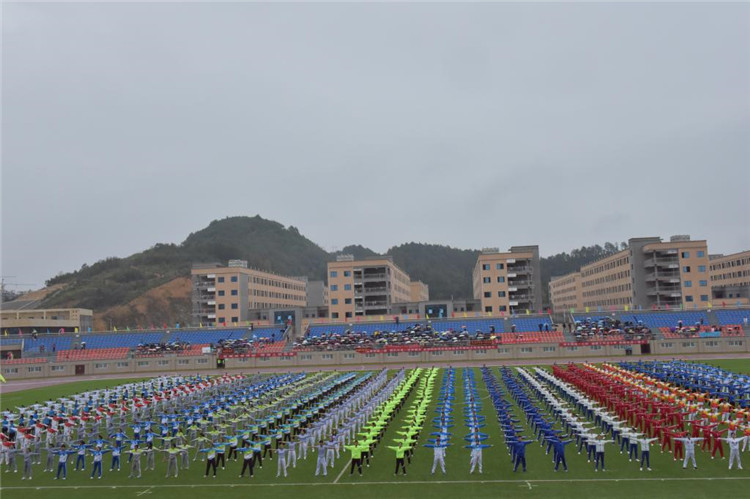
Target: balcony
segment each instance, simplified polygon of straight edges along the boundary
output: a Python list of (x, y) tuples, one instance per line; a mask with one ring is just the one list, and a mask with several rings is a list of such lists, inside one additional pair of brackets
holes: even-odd
[(532, 267), (527, 265), (520, 265), (516, 266), (508, 266), (507, 269), (508, 272), (527, 274), (532, 272)]
[(650, 258), (644, 261), (644, 266), (647, 268), (652, 268), (654, 267), (672, 269), (679, 269), (679, 262), (677, 258)]
[(371, 308), (376, 307), (380, 308), (389, 306), (387, 301), (370, 301), (364, 303), (364, 307), (367, 308)]
[(508, 297), (512, 300), (522, 301), (531, 301), (533, 297), (533, 295), (524, 293), (522, 294), (513, 294)]
[(673, 297), (677, 298), (683, 296), (679, 287), (664, 287), (657, 289), (651, 289), (647, 291), (647, 296), (662, 296)]
[(652, 282), (656, 281), (669, 282), (675, 282), (671, 279), (677, 279), (676, 283), (679, 282), (680, 275), (680, 271), (662, 271), (658, 272), (653, 272), (646, 275), (646, 281)]
[(364, 277), (364, 281), (367, 282), (376, 281), (381, 280), (379, 281), (385, 280), (387, 276), (386, 275), (385, 273), (381, 274), (366, 274)]

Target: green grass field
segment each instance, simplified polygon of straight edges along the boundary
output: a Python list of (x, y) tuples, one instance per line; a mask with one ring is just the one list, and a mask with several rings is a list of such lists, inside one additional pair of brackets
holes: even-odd
[[(164, 478), (165, 465), (157, 459), (157, 471), (145, 472), (140, 480), (129, 480), (127, 465), (119, 472), (108, 472), (109, 456), (105, 457), (104, 478), (89, 480), (90, 466), (85, 473), (69, 471), (67, 481), (55, 481), (51, 473), (42, 473), (40, 464), (32, 482), (20, 481), (20, 473), (0, 473), (2, 499), (74, 497), (79, 499), (98, 498), (144, 497), (150, 495), (161, 498), (202, 497), (219, 494), (222, 499), (258, 494), (264, 497), (323, 497), (392, 498), (423, 497), (427, 498), (486, 497), (637, 497), (642, 494), (651, 497), (742, 497), (750, 484), (750, 451), (743, 454), (746, 469), (727, 471), (727, 460), (711, 460), (707, 453), (697, 452), (699, 470), (685, 470), (667, 454), (652, 450), (652, 472), (642, 471), (613, 445), (607, 447), (607, 472), (595, 473), (584, 455), (578, 455), (571, 444), (566, 453), (570, 472), (554, 472), (550, 456), (546, 456), (540, 446), (532, 444), (527, 450), (528, 472), (513, 473), (509, 457), (501, 438), (493, 407), (487, 397), (483, 405), (483, 414), (487, 416), (487, 425), (482, 430), (490, 435), (488, 442), (495, 446), (484, 451), (484, 474), (469, 474), (469, 450), (458, 445), (466, 429), (461, 426), (461, 403), (464, 397), (462, 368), (456, 374), (454, 445), (447, 450), (447, 475), (431, 474), (432, 450), (422, 447), (431, 431), (429, 417), (407, 475), (393, 477), (394, 453), (380, 445), (370, 467), (365, 469), (362, 477), (349, 475), (348, 454), (342, 454), (326, 477), (314, 477), (315, 455), (310, 453), (306, 461), (300, 460), (287, 478), (276, 478), (276, 462), (265, 459), (263, 469), (256, 468), (254, 479), (238, 479), (241, 462), (229, 462), (226, 470), (220, 470), (217, 479), (203, 478), (205, 464), (191, 461), (190, 470), (180, 470), (179, 478)], [(48, 388), (13, 394), (14, 404), (23, 405), (49, 397)], [(715, 361), (711, 364), (742, 372), (750, 371), (750, 360)], [(385, 434), (385, 442), (390, 445), (405, 414), (401, 412)], [(79, 382), (54, 387), (57, 396), (85, 389)], [(478, 370), (475, 377), (480, 396), (489, 397)], [(434, 414), (439, 386), (437, 382), (429, 415)], [(3, 397), (2, 407), (10, 406)]]
[(148, 378), (126, 378), (124, 379), (113, 379), (80, 381), (29, 390), (24, 390), (0, 395), (0, 407), (3, 410), (13, 410), (17, 407), (23, 407), (30, 404), (39, 403), (52, 399), (58, 398), (64, 394), (67, 395), (81, 393), (85, 391), (115, 386), (120, 384), (141, 381)]

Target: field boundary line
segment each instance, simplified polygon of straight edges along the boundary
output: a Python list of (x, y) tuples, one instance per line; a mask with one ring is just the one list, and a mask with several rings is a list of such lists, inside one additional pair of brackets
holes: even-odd
[(107, 489), (130, 488), (146, 489), (151, 488), (155, 489), (162, 488), (206, 488), (239, 487), (280, 487), (303, 486), (328, 486), (335, 485), (339, 486), (380, 485), (414, 485), (437, 484), (441, 485), (460, 484), (481, 484), (504, 483), (522, 484), (580, 482), (636, 482), (681, 481), (699, 481), (750, 480), (750, 476), (746, 477), (680, 477), (622, 478), (536, 479), (525, 479), (511, 480), (507, 479), (487, 480), (447, 480), (387, 481), (348, 482), (339, 483), (331, 482), (272, 483), (204, 484), (158, 484), (154, 485), (146, 484), (120, 485), (80, 485), (20, 486), (0, 487), (2, 491), (16, 490), (77, 489)]

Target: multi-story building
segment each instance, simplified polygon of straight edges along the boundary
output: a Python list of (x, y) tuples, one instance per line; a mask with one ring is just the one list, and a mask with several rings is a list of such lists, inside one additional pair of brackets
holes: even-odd
[(574, 308), (578, 308), (582, 302), (581, 289), (581, 272), (575, 272), (562, 276), (552, 277), (549, 284), (550, 299), (554, 312), (565, 311)]
[(578, 272), (555, 278), (550, 282), (550, 297), (554, 310), (559, 311), (570, 309), (639, 308), (643, 309), (675, 307), (692, 308), (707, 307), (711, 297), (709, 281), (707, 241), (703, 240), (691, 241), (689, 236), (672, 236), (669, 242), (663, 242), (659, 237), (631, 238), (628, 242), (628, 248), (582, 267)]
[(0, 320), (4, 334), (7, 330), (14, 334), (20, 331), (24, 333), (32, 333), (35, 329), (38, 333), (78, 332), (90, 332), (93, 326), (93, 311), (89, 309), (73, 308), (69, 309), (49, 309), (5, 310), (0, 311)]
[(473, 273), (473, 284), (474, 298), (481, 301), (482, 311), (486, 313), (509, 313), (528, 310), (536, 311), (541, 309), (541, 277), (538, 246), (518, 246), (510, 248), (509, 252), (500, 253), (498, 248), (485, 248), (480, 254), (475, 265)]
[(750, 250), (728, 255), (710, 255), (709, 269), (712, 298), (716, 303), (725, 302), (734, 306), (738, 301), (742, 306), (750, 303)]
[(327, 307), (329, 302), (328, 289), (324, 281), (308, 281), (306, 287), (307, 298), (306, 296), (307, 307)]
[(307, 302), (306, 279), (302, 278), (283, 276), (268, 272), (247, 268), (247, 261), (230, 260), (229, 265), (225, 267), (217, 263), (203, 264), (194, 264), (192, 270), (192, 290), (193, 316), (196, 321), (206, 324), (231, 324), (249, 320), (248, 311), (254, 309), (305, 307)]
[(577, 293), (582, 301), (581, 306), (593, 308), (614, 306), (620, 308), (632, 306), (632, 287), (629, 252), (624, 250), (594, 262), (581, 268), (579, 281), (580, 287)]
[(410, 302), (423, 302), (429, 300), (429, 286), (421, 281), (410, 281)]
[(409, 302), (411, 297), (411, 284), (410, 277), (404, 271), (394, 264), (391, 256), (378, 256), (356, 260), (350, 255), (339, 255), (335, 261), (328, 264), (329, 315), (331, 320), (344, 320), (356, 317), (388, 315), (393, 313), (393, 304), (398, 303)]

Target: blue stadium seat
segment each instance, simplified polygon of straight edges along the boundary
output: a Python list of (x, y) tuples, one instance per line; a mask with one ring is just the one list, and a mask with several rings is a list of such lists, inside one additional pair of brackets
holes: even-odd
[(742, 310), (719, 310), (715, 311), (717, 317), (720, 325), (742, 325), (744, 328), (745, 320), (750, 320), (750, 310), (746, 309)]
[(681, 319), (684, 326), (691, 326), (703, 319), (704, 325), (709, 325), (708, 317), (705, 312), (689, 311), (677, 311), (675, 312), (656, 312), (640, 313), (622, 314), (620, 317), (622, 321), (629, 321), (635, 323), (641, 322), (646, 326), (652, 328), (660, 328), (662, 327), (675, 328)]
[(547, 317), (525, 318), (521, 318), (517, 317), (509, 319), (510, 324), (515, 324), (516, 328), (516, 332), (528, 332), (539, 331), (539, 324), (542, 324), (543, 329), (546, 324), (552, 330), (552, 324), (551, 320)]

